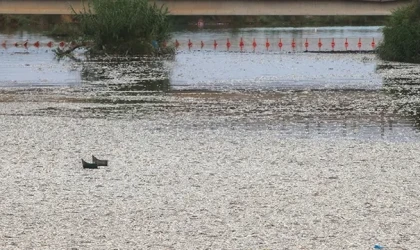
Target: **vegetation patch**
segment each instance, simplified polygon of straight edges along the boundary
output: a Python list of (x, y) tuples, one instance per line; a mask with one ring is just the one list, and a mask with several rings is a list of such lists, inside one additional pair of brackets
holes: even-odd
[(398, 9), (394, 11), (388, 23), (383, 30), (383, 40), (378, 49), (379, 58), (386, 60), (403, 62), (420, 63), (420, 0), (415, 0), (410, 5)]
[(169, 53), (173, 50), (164, 46), (165, 41), (170, 40), (170, 23), (168, 19), (168, 8), (152, 4), (147, 0), (116, 0), (112, 1), (94, 0), (89, 0), (85, 9), (78, 13), (73, 10), (75, 14), (75, 20), (79, 24), (82, 41), (92, 41), (91, 52), (96, 53), (107, 52), (105, 53), (132, 55), (163, 53)]

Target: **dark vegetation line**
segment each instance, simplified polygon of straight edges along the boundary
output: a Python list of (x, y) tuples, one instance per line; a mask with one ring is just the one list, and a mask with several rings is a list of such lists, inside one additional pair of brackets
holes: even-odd
[[(304, 26), (308, 27), (331, 26), (384, 26), (389, 18), (388, 16), (168, 16), (168, 20), (171, 25), (172, 30), (190, 28), (196, 28), (198, 20), (202, 20), (206, 27), (240, 28), (245, 27), (300, 27)], [(4, 29), (28, 28), (38, 29), (42, 30), (47, 29), (57, 29), (61, 26), (65, 25), (69, 19), (58, 15), (0, 15), (0, 28)], [(64, 32), (67, 28), (63, 27)]]
[(177, 29), (181, 29), (186, 27), (186, 26), (191, 28), (196, 27), (197, 22), (200, 18), (205, 23), (206, 27), (240, 28), (245, 27), (308, 27), (331, 26), (383, 26), (387, 22), (388, 16), (206, 16), (202, 17), (192, 16), (171, 16), (170, 19), (173, 25)]

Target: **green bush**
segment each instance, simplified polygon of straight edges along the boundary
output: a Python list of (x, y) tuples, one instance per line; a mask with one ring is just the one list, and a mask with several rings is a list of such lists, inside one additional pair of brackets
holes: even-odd
[(409, 62), (420, 63), (420, 1), (416, 0), (407, 6), (394, 11), (388, 23), (383, 30), (383, 40), (378, 49), (378, 54), (381, 59), (392, 61)]
[(155, 4), (151, 4), (148, 0), (115, 0), (111, 1), (97, 0), (89, 0), (87, 4), (87, 8), (79, 13), (75, 13), (76, 20), (80, 23), (80, 28), (85, 40), (89, 40), (93, 41), (95, 49), (114, 53), (137, 54), (149, 54), (156, 50), (152, 46), (153, 40), (161, 44), (170, 38), (170, 28), (168, 18), (168, 9), (163, 6), (159, 7)]

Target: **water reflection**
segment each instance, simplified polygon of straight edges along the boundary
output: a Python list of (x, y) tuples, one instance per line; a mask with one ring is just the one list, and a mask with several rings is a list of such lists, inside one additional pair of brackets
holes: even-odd
[(181, 52), (177, 55), (171, 76), (171, 82), (174, 89), (200, 89), (221, 90), (256, 89), (261, 90), (300, 89), (380, 89), (382, 85), (381, 77), (374, 72), (376, 63), (374, 55), (360, 55), (312, 54), (283, 54), (241, 53)]
[(114, 90), (119, 91), (126, 91), (130, 92), (137, 91), (144, 92), (142, 91), (163, 92), (168, 92), (170, 89), (170, 82), (169, 78), (163, 78), (165, 79), (151, 80), (141, 80), (134, 84), (123, 84), (118, 87), (115, 87)]
[[(59, 61), (55, 61), (55, 55), (51, 49), (45, 45), (52, 41), (56, 45), (59, 41), (53, 38), (46, 36), (39, 32), (21, 31), (6, 32), (2, 31), (0, 34), (0, 41), (4, 46), (0, 46), (0, 87), (26, 87), (75, 86), (79, 85), (81, 81), (79, 65), (72, 60), (66, 59)], [(28, 41), (28, 47), (21, 46), (24, 41)], [(38, 47), (33, 46), (34, 42), (39, 42), (40, 46)], [(18, 46), (13, 45), (17, 42)]]
[(90, 85), (98, 87), (106, 87), (109, 91), (128, 92), (140, 94), (145, 91), (160, 92), (166, 92), (170, 90), (170, 83), (169, 76), (171, 69), (168, 65), (172, 62), (172, 57), (162, 57), (158, 58), (144, 56), (146, 57), (124, 57), (94, 58), (90, 58), (83, 63), (81, 73), (82, 79), (85, 85)]

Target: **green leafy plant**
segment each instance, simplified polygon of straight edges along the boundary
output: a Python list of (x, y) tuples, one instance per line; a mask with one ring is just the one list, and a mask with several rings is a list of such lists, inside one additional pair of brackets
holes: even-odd
[(388, 23), (383, 30), (383, 35), (384, 39), (378, 48), (378, 54), (381, 59), (392, 61), (420, 63), (420, 1), (414, 1), (409, 5), (394, 11)]
[(152, 45), (155, 40), (159, 45), (170, 38), (170, 24), (168, 20), (168, 7), (152, 4), (147, 0), (115, 0), (111, 1), (95, 0), (89, 0), (84, 10), (77, 13), (73, 10), (76, 20), (79, 22), (81, 31), (85, 40), (93, 41), (94, 47), (97, 51), (103, 50), (107, 52), (123, 53), (128, 54), (151, 54), (157, 49)]

